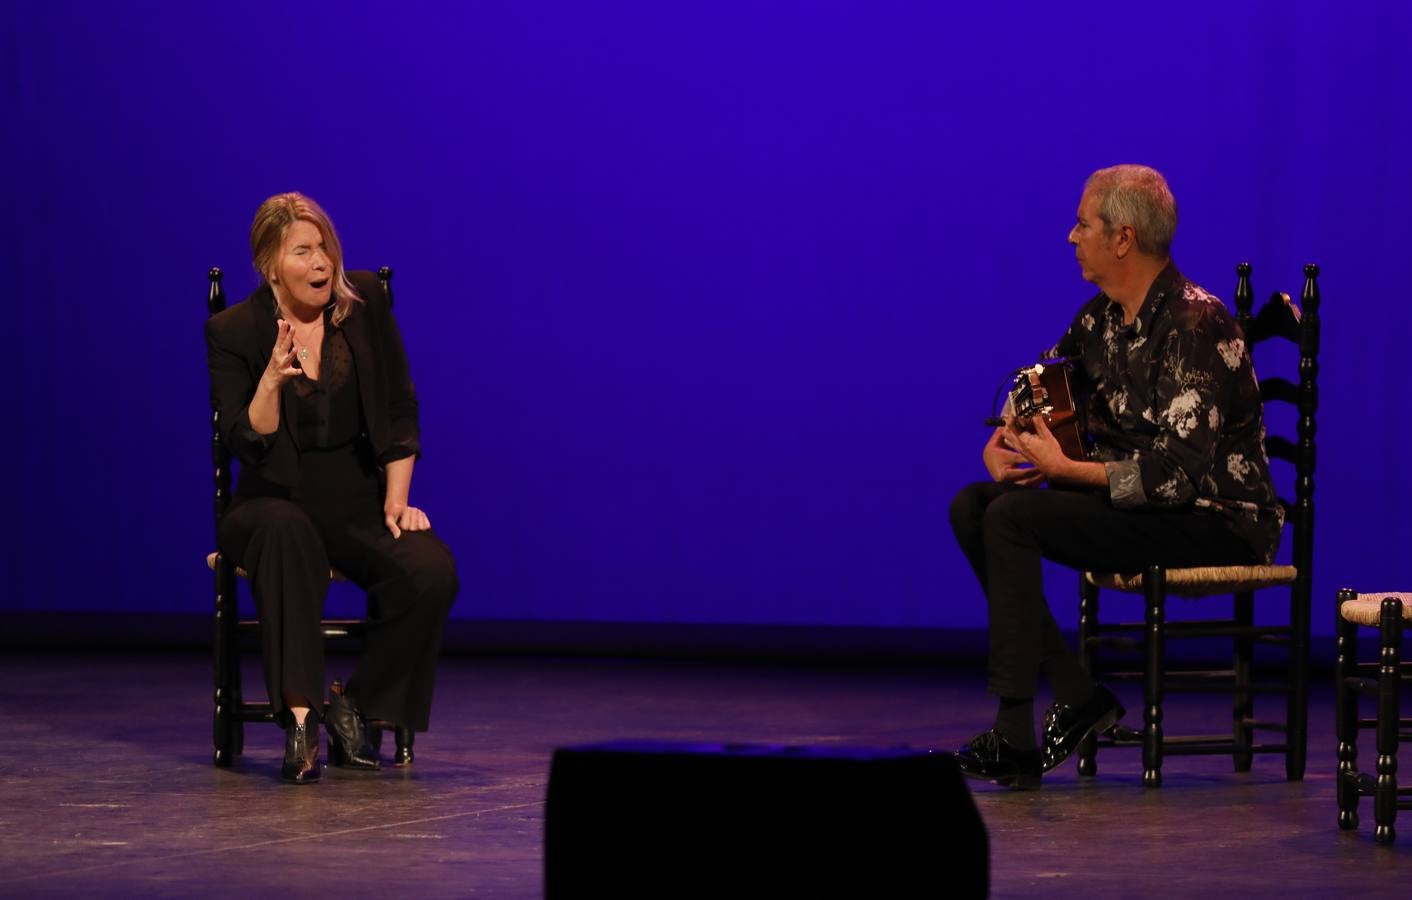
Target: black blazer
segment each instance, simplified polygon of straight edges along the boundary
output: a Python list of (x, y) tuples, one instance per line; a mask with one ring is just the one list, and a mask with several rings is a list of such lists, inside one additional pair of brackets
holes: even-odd
[[(295, 437), (297, 409), (292, 384), (286, 384), (281, 391), (279, 429), (272, 435), (258, 435), (250, 426), (248, 406), (271, 355), (277, 332), (275, 305), (271, 289), (266, 283), (243, 301), (208, 319), (205, 328), (213, 408), (218, 412), (220, 437), (241, 465), (237, 493), (244, 496), (288, 496), (298, 480), (300, 448)], [(372, 272), (350, 271), (347, 275), (361, 297), (340, 326), (353, 356), (367, 435), (379, 465), (419, 453), (418, 405), (401, 338), (382, 284)]]

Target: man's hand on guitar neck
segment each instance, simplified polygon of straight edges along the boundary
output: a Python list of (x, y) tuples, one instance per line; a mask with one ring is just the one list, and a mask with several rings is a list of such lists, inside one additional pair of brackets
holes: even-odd
[(1025, 456), (1013, 449), (1008, 439), (1006, 427), (997, 427), (986, 444), (982, 454), (983, 462), (994, 481), (1025, 486), (1036, 486), (1042, 484), (1045, 478), (1044, 473), (1030, 464)]
[(1021, 430), (1014, 419), (1008, 419), (1000, 439), (1033, 467), (1030, 471), (1042, 473), (1043, 479), (1103, 487), (1108, 485), (1106, 470), (1102, 463), (1072, 459), (1066, 455), (1055, 438), (1043, 416), (1037, 415), (1028, 420), (1034, 430)]

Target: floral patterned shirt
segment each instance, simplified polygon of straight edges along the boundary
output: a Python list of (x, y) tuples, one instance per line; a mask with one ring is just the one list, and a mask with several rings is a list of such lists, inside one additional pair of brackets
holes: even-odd
[(1220, 300), (1184, 278), (1171, 262), (1155, 280), (1132, 324), (1124, 326), (1122, 308), (1101, 292), (1082, 307), (1066, 333), (1045, 356), (1074, 359), (1074, 392), (1083, 396), (1091, 445), (1088, 458), (1104, 462), (1112, 505), (1121, 509), (1204, 509), (1218, 513), (1264, 562), (1271, 562), (1279, 544), (1284, 515), (1270, 477), (1258, 383), (1239, 325)]

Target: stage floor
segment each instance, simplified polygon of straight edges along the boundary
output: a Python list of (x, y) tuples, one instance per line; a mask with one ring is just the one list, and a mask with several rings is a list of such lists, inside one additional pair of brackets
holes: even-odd
[[(415, 767), (366, 775), (329, 769), (320, 785), (293, 788), (277, 781), (283, 736), (273, 725), (247, 724), (245, 756), (231, 769), (211, 765), (209, 660), (193, 655), (8, 654), (0, 666), (0, 894), (20, 896), (230, 896), (285, 891), (295, 895), (536, 897), (541, 895), (544, 804), (550, 754), (558, 746), (618, 738), (952, 748), (989, 724), (992, 708), (977, 674), (921, 665), (822, 665), (594, 659), (462, 658), (443, 662), (430, 732), (419, 736)], [(1080, 780), (1071, 759), (1032, 794), (972, 783), (990, 834), (994, 896), (1194, 896), (1199, 894), (1404, 896), (1412, 873), (1412, 812), (1391, 849), (1372, 842), (1371, 802), (1363, 800), (1361, 830), (1342, 834), (1336, 827), (1332, 690), (1321, 684), (1311, 703), (1310, 769), (1303, 783), (1285, 783), (1281, 756), (1257, 757), (1252, 773), (1234, 774), (1226, 757), (1170, 758), (1161, 790), (1144, 790), (1136, 750), (1101, 754), (1099, 777)], [(1176, 697), (1168, 708), (1168, 726), (1215, 733), (1230, 720), (1222, 698)], [(246, 663), (247, 693), (259, 696), (258, 661)], [(1129, 724), (1141, 718), (1131, 688), (1124, 688)], [(333, 657), (329, 676), (347, 675), (350, 661)], [(1365, 734), (1362, 758), (1371, 760), (1371, 734)]]

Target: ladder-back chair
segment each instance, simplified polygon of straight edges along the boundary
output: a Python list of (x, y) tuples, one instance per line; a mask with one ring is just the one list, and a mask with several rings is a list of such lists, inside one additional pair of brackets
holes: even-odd
[[(1079, 646), (1085, 667), (1096, 676), (1101, 673), (1100, 649), (1140, 646), (1142, 671), (1107, 672), (1111, 680), (1141, 680), (1143, 692), (1142, 730), (1118, 726), (1103, 737), (1091, 736), (1078, 749), (1080, 775), (1096, 775), (1099, 748), (1141, 747), (1145, 786), (1159, 787), (1164, 756), (1231, 753), (1236, 771), (1249, 771), (1254, 753), (1283, 753), (1287, 780), (1302, 780), (1306, 764), (1309, 642), (1313, 551), (1315, 445), (1319, 335), (1319, 266), (1308, 264), (1299, 306), (1277, 291), (1254, 315), (1249, 263), (1240, 263), (1235, 300), (1238, 320), (1252, 354), (1256, 345), (1277, 337), (1297, 344), (1299, 357), (1297, 381), (1276, 377), (1260, 379), (1260, 395), (1267, 411), (1272, 403), (1291, 403), (1297, 411), (1294, 440), (1269, 435), (1264, 442), (1269, 459), (1290, 462), (1294, 470), (1293, 500), (1280, 499), (1292, 537), (1291, 564), (1178, 568), (1151, 565), (1139, 573), (1083, 573), (1080, 578)], [(1163, 700), (1170, 692), (1225, 693), (1232, 697), (1230, 734), (1170, 736), (1164, 732)], [(1166, 656), (1166, 641), (1179, 638), (1230, 638), (1234, 644), (1230, 669), (1170, 670)], [(1231, 617), (1168, 622), (1167, 597), (1174, 594), (1187, 597), (1232, 596)], [(1143, 596), (1144, 613), (1140, 621), (1100, 623), (1100, 588)], [(1254, 623), (1254, 590), (1275, 586), (1289, 587), (1288, 620), (1277, 624)], [(1254, 648), (1258, 643), (1283, 646), (1288, 657), (1283, 679), (1256, 681)], [(1284, 695), (1286, 708), (1283, 722), (1255, 718), (1254, 699), (1257, 694)], [(1256, 742), (1256, 731), (1283, 733), (1283, 740)]]
[[(214, 761), (217, 766), (230, 766), (243, 750), (244, 723), (253, 721), (274, 722), (274, 714), (269, 702), (244, 701), (241, 680), (241, 650), (243, 637), (253, 640), (258, 634), (258, 620), (239, 618), (236, 578), (246, 575), (217, 552), (207, 555), (207, 565), (214, 571), (215, 607), (213, 650), (214, 697), (213, 722)], [(232, 458), (221, 437), (219, 411), (212, 410), (212, 460), (214, 467), (214, 513), (217, 527), (230, 502)], [(323, 619), (320, 630), (326, 640), (345, 639), (364, 640), (367, 625), (362, 619)], [(226, 308), (226, 300), (222, 285), (223, 271), (214, 267), (209, 270), (208, 315), (213, 316)], [(397, 726), (395, 734), (397, 764), (408, 764), (412, 761), (414, 732)], [(384, 266), (376, 272), (390, 306), (393, 300), (391, 285), (392, 268)], [(370, 722), (368, 739), (375, 749), (380, 745), (382, 728), (378, 722)], [(336, 580), (347, 580), (333, 569), (330, 576)]]

